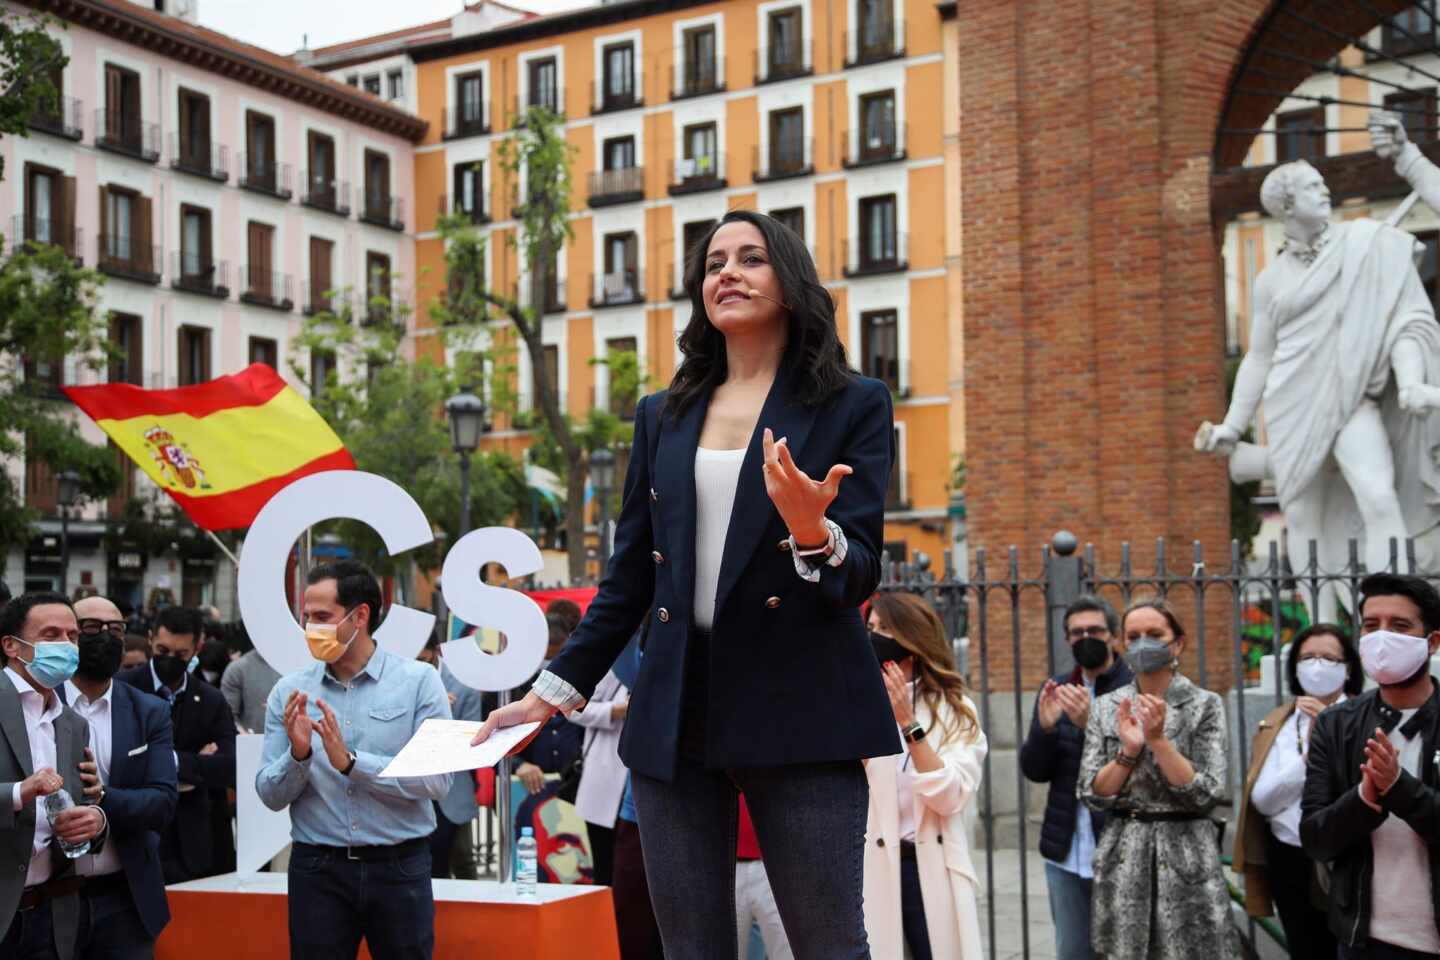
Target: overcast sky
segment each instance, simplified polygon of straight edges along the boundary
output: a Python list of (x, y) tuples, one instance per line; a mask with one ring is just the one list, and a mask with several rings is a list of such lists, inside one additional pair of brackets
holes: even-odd
[[(300, 48), (307, 33), (309, 47), (318, 47), (441, 19), (462, 9), (462, 0), (406, 0), (399, 2), (384, 0), (211, 0), (199, 0), (199, 19), (202, 25), (282, 54), (289, 54)], [(543, 13), (588, 5), (592, 0), (516, 0), (514, 6)]]

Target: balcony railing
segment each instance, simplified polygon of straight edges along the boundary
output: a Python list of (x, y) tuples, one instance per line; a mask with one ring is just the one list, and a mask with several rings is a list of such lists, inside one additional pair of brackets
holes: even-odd
[(724, 154), (713, 154), (693, 158), (677, 160), (674, 165), (673, 177), (667, 192), (672, 196), (726, 188), (727, 184), (725, 172), (726, 166)]
[(58, 98), (57, 109), (53, 112), (36, 112), (29, 118), (29, 126), (34, 129), (78, 142), (83, 136), (82, 126), (83, 102), (77, 98), (63, 95)]
[(912, 472), (899, 470), (898, 465), (893, 467), (887, 486), (885, 509), (894, 511), (909, 510), (912, 505)]
[(407, 301), (408, 290), (392, 284), (389, 289), (365, 296), (356, 315), (359, 325), (367, 327), (377, 327), (389, 325), (399, 328), (404, 326), (403, 315), (399, 306)]
[(786, 47), (761, 47), (754, 53), (755, 81), (757, 85), (811, 75), (813, 71), (809, 50), (802, 43)]
[(492, 223), (492, 212), (489, 191), (483, 191), (472, 196), (467, 205), (465, 197), (454, 195), (441, 195), (438, 212), (442, 215), (453, 214), (464, 214), (472, 224), (478, 225)]
[(96, 113), (95, 144), (97, 148), (126, 155), (150, 163), (158, 162), (160, 154), (160, 136), (158, 124), (141, 122), (128, 116), (99, 109)]
[(590, 302), (592, 308), (628, 305), (644, 303), (645, 295), (642, 275), (638, 268), (626, 269), (612, 273), (595, 275), (593, 279), (593, 291)]
[(344, 217), (350, 215), (350, 186), (348, 181), (342, 181), (302, 171), (301, 178), (302, 188), (300, 204)]
[(854, 168), (889, 162), (903, 161), (907, 157), (908, 125), (884, 124), (879, 130), (853, 129), (848, 134), (848, 147), (844, 163), (845, 168)]
[(848, 68), (905, 57), (906, 47), (905, 25), (887, 17), (863, 26), (861, 30), (845, 34), (846, 66)]
[(644, 168), (639, 166), (612, 170), (591, 171), (587, 176), (589, 205), (593, 207), (600, 207), (641, 200), (644, 196)]
[(139, 244), (130, 235), (115, 233), (103, 233), (99, 235), (97, 266), (99, 270), (107, 275), (157, 286), (161, 278), (158, 270), (160, 263), (160, 252), (157, 246)]
[(176, 290), (224, 299), (230, 294), (228, 263), (202, 259), (197, 255), (178, 251), (171, 254), (171, 287)]
[(531, 91), (523, 96), (517, 95), (514, 99), (514, 112), (516, 116), (516, 125), (523, 125), (523, 118), (531, 107), (544, 107), (563, 119), (565, 115), (564, 90), (558, 88), (550, 91)]
[[(568, 309), (567, 290), (565, 280), (552, 281), (545, 293), (545, 302), (541, 311), (545, 314), (563, 313)], [(527, 278), (523, 283), (517, 280), (512, 286), (513, 297), (516, 301), (525, 306), (529, 306), (532, 300), (530, 282)]]
[(344, 291), (333, 289), (330, 284), (322, 285), (311, 279), (305, 279), (302, 284), (302, 311), (307, 317), (323, 313), (329, 313), (337, 317), (341, 316), (347, 300)]
[(679, 64), (672, 67), (672, 101), (722, 92), (726, 89), (723, 57), (706, 62)]
[(289, 163), (278, 163), (248, 154), (240, 154), (238, 185), (244, 189), (273, 196), (287, 201), (293, 197), (292, 169)]
[(488, 100), (475, 103), (469, 103), (446, 108), (446, 123), (443, 138), (449, 140), (491, 133), (490, 106)]
[(363, 222), (397, 231), (403, 231), (405, 226), (403, 199), (378, 191), (365, 191), (364, 202), (359, 218)]
[(635, 108), (643, 106), (643, 96), (635, 85), (636, 78), (632, 77), (623, 79), (623, 86), (614, 89), (608, 81), (595, 82), (591, 80), (591, 114), (595, 115)]
[(761, 182), (807, 175), (813, 173), (814, 142), (812, 138), (784, 138), (770, 143), (768, 149), (754, 148), (753, 159), (754, 181)]
[(239, 299), (244, 303), (290, 312), (293, 308), (292, 279), (289, 275), (246, 265), (243, 272), (243, 284)]
[(57, 245), (66, 253), (72, 257), (78, 257), (81, 249), (81, 230), (72, 223), (18, 214), (12, 218), (10, 242), (7, 252), (12, 252), (15, 247), (23, 243)]
[(844, 273), (847, 278), (888, 273), (902, 272), (908, 269), (908, 234), (900, 233), (882, 239), (868, 238), (861, 240), (852, 240), (847, 243), (847, 255)]
[(171, 133), (169, 144), (170, 167), (175, 170), (207, 178), (222, 183), (228, 181), (228, 146), (212, 144), (207, 141), (186, 142), (176, 133)]

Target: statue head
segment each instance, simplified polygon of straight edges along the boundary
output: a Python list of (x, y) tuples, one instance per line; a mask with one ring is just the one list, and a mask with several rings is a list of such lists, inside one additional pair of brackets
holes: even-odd
[(1331, 214), (1330, 193), (1320, 172), (1305, 160), (1298, 160), (1279, 165), (1267, 175), (1262, 184), (1260, 195), (1262, 206), (1271, 217), (1314, 230), (1328, 222)]

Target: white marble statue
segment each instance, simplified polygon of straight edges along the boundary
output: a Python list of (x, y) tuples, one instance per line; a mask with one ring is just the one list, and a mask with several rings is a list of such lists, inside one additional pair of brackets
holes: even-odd
[[(1197, 448), (1231, 455), (1259, 408), (1265, 424), (1265, 465), (1275, 484), (1286, 525), (1292, 569), (1299, 573), (1308, 567), (1308, 542), (1316, 541), (1321, 570), (1339, 572), (1348, 561), (1348, 540), (1359, 540), (1364, 567), (1374, 572), (1390, 566), (1390, 541), (1416, 537), (1421, 569), (1433, 568), (1432, 535), (1440, 524), (1440, 417), (1429, 418), (1429, 411), (1440, 406), (1440, 380), (1440, 327), (1416, 268), (1417, 242), (1412, 234), (1370, 218), (1333, 222), (1329, 192), (1319, 171), (1303, 160), (1277, 166), (1262, 183), (1261, 202), (1268, 214), (1284, 222), (1286, 241), (1255, 281), (1250, 344), (1239, 370), (1228, 415), (1220, 426), (1203, 425), (1196, 438)], [(1440, 210), (1440, 170), (1428, 165), (1418, 175), (1434, 187), (1432, 205)], [(1334, 614), (1333, 595), (1315, 612), (1328, 619)]]

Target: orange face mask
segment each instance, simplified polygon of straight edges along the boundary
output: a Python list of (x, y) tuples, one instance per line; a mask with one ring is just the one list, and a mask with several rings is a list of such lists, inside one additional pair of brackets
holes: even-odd
[(353, 610), (335, 623), (307, 622), (305, 628), (305, 637), (312, 657), (326, 663), (333, 663), (342, 657), (354, 640), (354, 633), (348, 641), (341, 642), (338, 637), (338, 627), (353, 615)]

